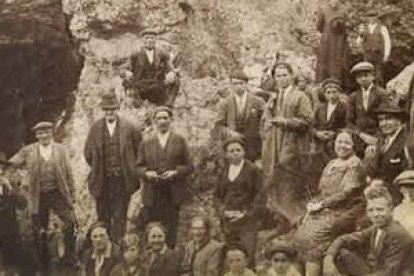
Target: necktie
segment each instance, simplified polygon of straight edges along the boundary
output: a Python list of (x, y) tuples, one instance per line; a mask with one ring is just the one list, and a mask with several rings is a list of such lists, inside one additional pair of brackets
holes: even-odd
[(283, 107), (284, 97), (284, 90), (280, 90), (279, 92), (278, 105), (278, 109), (279, 113), (281, 111)]

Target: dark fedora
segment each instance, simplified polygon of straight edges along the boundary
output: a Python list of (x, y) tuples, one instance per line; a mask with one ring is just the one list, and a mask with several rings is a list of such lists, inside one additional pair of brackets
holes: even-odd
[(4, 152), (0, 152), (0, 165), (6, 166), (10, 165), (10, 163), (7, 158), (5, 153)]
[(401, 119), (402, 121), (406, 121), (408, 118), (408, 113), (402, 108), (396, 104), (393, 103), (388, 100), (383, 100), (378, 107), (374, 112), (378, 115), (384, 114), (391, 115), (394, 117)]
[(244, 149), (245, 147), (244, 137), (240, 134), (241, 135), (235, 135), (228, 138), (223, 142), (223, 148), (225, 152), (226, 150), (228, 145), (233, 143), (237, 143), (241, 145)]
[(120, 108), (120, 104), (115, 94), (116, 93), (106, 93), (102, 95), (101, 100), (100, 107), (104, 110), (109, 110), (118, 109)]
[(270, 246), (269, 247), (265, 252), (267, 258), (269, 259), (276, 253), (282, 253), (286, 254), (289, 259), (291, 259), (295, 258), (297, 254), (297, 251), (289, 242), (279, 239), (272, 241)]
[(42, 130), (53, 129), (54, 126), (52, 122), (46, 121), (40, 121), (42, 122), (38, 122), (33, 128), (32, 126), (32, 131), (35, 132), (39, 130)]
[(241, 80), (248, 83), (249, 79), (245, 73), (244, 74), (243, 70), (237, 69), (234, 70), (233, 69), (229, 76), (230, 80), (236, 79)]

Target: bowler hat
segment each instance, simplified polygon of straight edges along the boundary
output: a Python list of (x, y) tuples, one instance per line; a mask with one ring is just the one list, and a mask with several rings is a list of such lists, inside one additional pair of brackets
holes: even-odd
[(377, 115), (384, 114), (392, 115), (404, 121), (408, 119), (408, 115), (406, 111), (404, 109), (393, 103), (388, 100), (383, 100), (375, 111), (374, 109), (374, 111)]
[(334, 87), (340, 91), (342, 92), (342, 87), (341, 83), (338, 79), (334, 78), (328, 78), (323, 81), (322, 86), (324, 90), (328, 88), (329, 87)]
[(38, 122), (33, 128), (32, 126), (32, 131), (35, 132), (39, 130), (52, 129), (53, 129), (53, 123), (48, 121), (40, 121), (42, 122)]
[(0, 152), (0, 165), (10, 165), (10, 163), (7, 158), (5, 153), (4, 152)]
[(394, 179), (394, 184), (399, 186), (406, 185), (413, 185), (414, 187), (414, 170), (406, 170), (402, 172)]
[(153, 112), (153, 116), (151, 117), (155, 118), (155, 117), (159, 112), (163, 112), (163, 111), (168, 113), (170, 117), (173, 117), (173, 113), (172, 109), (166, 106), (159, 106), (155, 108)]
[(223, 142), (223, 148), (225, 152), (226, 150), (228, 145), (233, 143), (237, 143), (241, 145), (244, 149), (245, 146), (244, 141), (244, 137), (241, 135), (235, 135), (230, 137)]
[(102, 95), (100, 105), (103, 110), (119, 109), (120, 108), (120, 104), (115, 94), (116, 93), (106, 93)]
[(361, 62), (360, 62), (353, 66), (350, 72), (352, 73), (350, 74), (355, 74), (361, 72), (373, 72), (374, 70), (374, 65), (372, 63), (365, 61)]
[(278, 239), (273, 241), (272, 242), (269, 248), (269, 249), (266, 250), (266, 256), (269, 260), (275, 253), (282, 252), (280, 253), (285, 253), (290, 259), (294, 258), (297, 254), (297, 250), (288, 242), (283, 240)]
[(238, 69), (231, 71), (229, 78), (232, 80), (235, 79), (241, 80), (247, 82), (248, 82), (249, 78), (247, 76), (242, 70)]

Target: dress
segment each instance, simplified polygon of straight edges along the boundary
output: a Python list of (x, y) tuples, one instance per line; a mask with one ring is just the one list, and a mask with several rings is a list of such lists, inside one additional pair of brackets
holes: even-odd
[(357, 156), (352, 156), (346, 160), (334, 159), (330, 161), (323, 171), (319, 185), (320, 195), (315, 202), (322, 202), (324, 208), (318, 212), (312, 213), (305, 218), (295, 234), (295, 240), (304, 258), (308, 261), (320, 261), (324, 253), (332, 241), (338, 236), (355, 230), (355, 224), (358, 218), (364, 215), (365, 209), (362, 191), (365, 185), (362, 163)]
[(343, 86), (349, 82), (349, 70), (350, 52), (347, 40), (346, 25), (346, 18), (343, 12), (329, 8), (326, 8), (320, 12), (317, 23), (317, 29), (322, 33), (317, 56), (316, 81), (318, 83), (327, 78), (332, 77), (336, 78), (342, 82)]

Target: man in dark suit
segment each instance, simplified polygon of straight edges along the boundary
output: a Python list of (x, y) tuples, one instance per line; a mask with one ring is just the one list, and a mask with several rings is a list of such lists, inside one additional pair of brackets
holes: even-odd
[(132, 194), (139, 188), (139, 181), (136, 174), (135, 163), (136, 163), (138, 147), (142, 139), (141, 132), (131, 123), (118, 115), (119, 107), (119, 103), (114, 93), (109, 93), (102, 96), (101, 108), (104, 110), (104, 117), (95, 122), (91, 128), (87, 138), (84, 150), (84, 156), (91, 169), (88, 181), (89, 190), (96, 201), (98, 220), (105, 222), (111, 238), (115, 242), (120, 242), (125, 233), (127, 215), (127, 211)]
[(236, 70), (231, 73), (230, 78), (231, 82), (234, 86), (234, 92), (223, 101), (220, 104), (218, 114), (216, 121), (216, 126), (221, 129), (222, 135), (225, 140), (234, 135), (243, 135), (246, 147), (246, 158), (253, 162), (260, 159), (261, 148), (260, 125), (260, 121), (265, 103), (263, 99), (249, 93), (247, 87), (247, 83), (248, 79), (242, 70)]
[(404, 274), (414, 244), (414, 240), (406, 230), (397, 222), (392, 219), (392, 199), (386, 188), (382, 186), (372, 186), (366, 189), (365, 194), (367, 202), (367, 215), (373, 225), (370, 227), (361, 231), (348, 234), (338, 237), (331, 245), (324, 260), (324, 275), (330, 276), (339, 275), (377, 275), (390, 276), (411, 275), (413, 274)]
[(178, 92), (179, 86), (179, 81), (178, 76), (173, 67), (168, 53), (156, 46), (156, 31), (148, 29), (143, 31), (143, 46), (138, 53), (132, 56), (131, 61), (132, 81), (125, 81), (125, 85), (134, 89), (141, 99), (145, 99), (157, 105), (172, 105)]
[(187, 190), (186, 179), (192, 172), (193, 168), (190, 157), (187, 143), (181, 135), (175, 133), (171, 130), (172, 118), (173, 114), (171, 109), (165, 106), (159, 106), (154, 111), (153, 116), (153, 120), (156, 130), (156, 134), (148, 139), (143, 141), (139, 147), (137, 165), (138, 176), (143, 180), (143, 191), (142, 198), (144, 206), (141, 213), (140, 220), (137, 225), (139, 230), (143, 231), (148, 222), (159, 221), (167, 227), (167, 245), (174, 249), (178, 224), (178, 219), (180, 207), (186, 197)]
[(405, 146), (408, 132), (404, 123), (408, 117), (408, 114), (401, 108), (387, 101), (383, 101), (376, 111), (378, 118), (381, 135), (376, 145), (370, 146), (367, 149), (366, 157), (364, 161), (366, 165), (367, 173), (371, 178), (375, 178), (383, 180), (390, 190), (394, 200), (398, 203), (401, 199), (401, 195), (397, 186), (392, 185), (394, 178), (399, 175), (402, 171), (408, 167), (409, 160), (405, 152)]
[(378, 124), (378, 119), (375, 113), (375, 111), (383, 100), (387, 95), (386, 91), (375, 84), (374, 66), (368, 62), (359, 62), (351, 70), (351, 72), (356, 78), (359, 88), (357, 91), (352, 92), (349, 98), (349, 109), (347, 121), (348, 126), (358, 132), (361, 139), (363, 140), (364, 144), (357, 145), (356, 151), (360, 154), (364, 151), (366, 145), (372, 145), (376, 143), (375, 135), (377, 134)]

